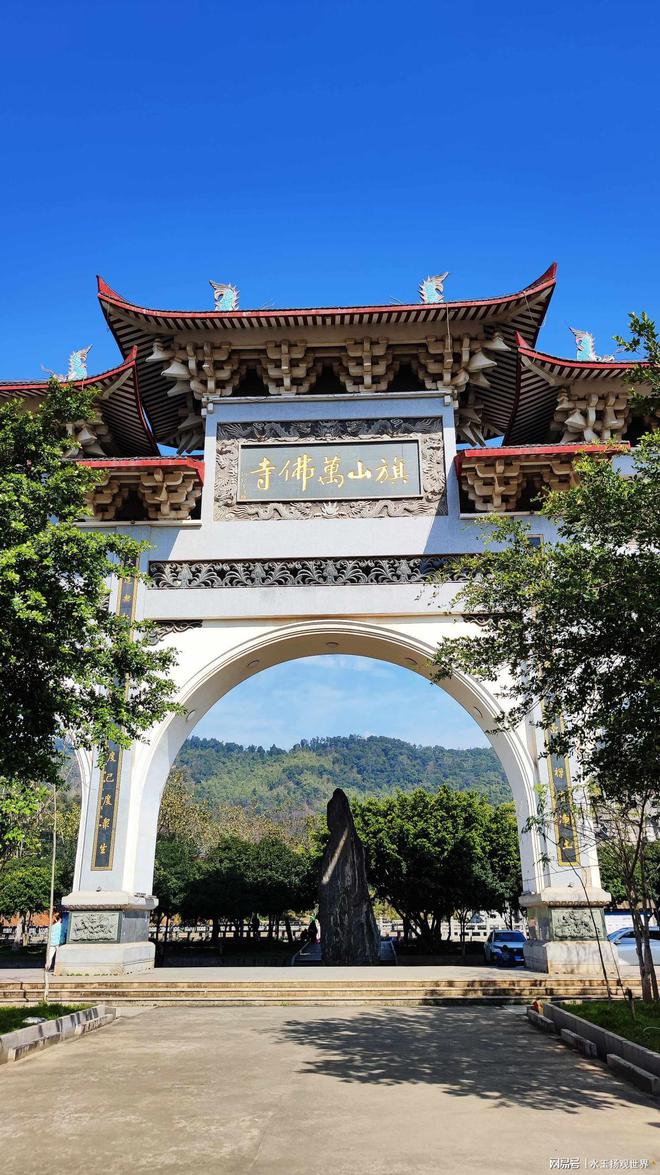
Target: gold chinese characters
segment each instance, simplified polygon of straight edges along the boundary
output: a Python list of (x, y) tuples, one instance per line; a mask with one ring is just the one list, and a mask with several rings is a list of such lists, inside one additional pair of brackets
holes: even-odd
[(254, 484), (259, 492), (266, 493), (275, 487), (275, 480), (286, 482), (297, 481), (304, 494), (313, 482), (324, 487), (336, 486), (339, 491), (347, 482), (373, 481), (379, 485), (393, 483), (408, 484), (409, 478), (405, 460), (400, 455), (389, 458), (380, 455), (372, 464), (360, 458), (346, 460), (338, 453), (323, 456), (322, 463), (308, 453), (303, 453), (295, 458), (289, 458), (280, 466), (265, 455), (256, 467), (248, 471), (248, 476), (256, 479)]

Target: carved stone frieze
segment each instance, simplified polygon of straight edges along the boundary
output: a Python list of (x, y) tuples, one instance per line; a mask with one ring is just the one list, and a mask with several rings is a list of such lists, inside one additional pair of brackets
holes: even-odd
[(155, 588), (164, 590), (181, 589), (219, 589), (285, 587), (421, 584), (428, 582), (440, 568), (452, 581), (451, 567), (461, 556), (449, 555), (431, 556), (402, 556), (341, 558), (185, 561), (155, 561), (150, 563), (149, 572)]
[[(443, 436), (441, 423), (436, 417), (412, 418), (236, 423), (220, 424), (217, 430), (215, 494), (215, 520), (253, 519), (262, 520), (317, 518), (365, 518), (447, 514)], [(239, 451), (241, 441), (259, 442), (330, 441), (392, 439), (393, 437), (419, 440), (422, 495), (416, 498), (320, 501), (255, 502), (237, 502)]]
[[(597, 936), (591, 912), (587, 909), (576, 907), (578, 908), (552, 909), (551, 914), (551, 931), (553, 939), (586, 940), (595, 939)], [(601, 912), (597, 911), (597, 923), (603, 921)]]

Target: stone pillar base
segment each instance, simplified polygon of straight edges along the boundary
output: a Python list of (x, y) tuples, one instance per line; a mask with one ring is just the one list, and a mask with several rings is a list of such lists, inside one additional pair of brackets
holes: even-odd
[(154, 968), (155, 946), (149, 940), (149, 915), (158, 903), (153, 896), (131, 894), (123, 891), (78, 891), (63, 898), (63, 904), (70, 914), (66, 942), (56, 951), (55, 975), (114, 975), (148, 971)]
[(574, 886), (563, 889), (556, 887), (534, 894), (523, 894), (519, 904), (526, 909), (529, 928), (529, 938), (524, 947), (525, 965), (533, 970), (557, 974), (578, 974), (603, 977), (603, 965), (608, 975), (616, 978), (621, 969), (615, 949), (607, 938), (603, 909), (609, 903), (610, 895), (601, 889), (588, 892), (588, 903)]
[(122, 975), (149, 971), (154, 969), (155, 945), (149, 941), (136, 943), (115, 943), (109, 944), (75, 943), (65, 944), (57, 950), (54, 973), (59, 976), (105, 975)]
[(603, 976), (603, 963), (608, 975), (616, 979), (620, 970), (626, 970), (619, 965), (618, 969), (613, 945), (606, 939), (601, 941), (602, 963), (597, 941), (548, 941), (530, 940), (524, 944), (525, 965), (531, 970), (555, 974), (578, 974), (597, 977)]

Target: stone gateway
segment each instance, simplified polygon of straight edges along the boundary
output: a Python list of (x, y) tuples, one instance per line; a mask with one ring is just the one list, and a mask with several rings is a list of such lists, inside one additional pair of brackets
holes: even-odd
[[(537, 339), (557, 280), (554, 266), (517, 293), (459, 301), (437, 301), (441, 279), (431, 279), (421, 303), (240, 311), (233, 286), (220, 287), (214, 309), (170, 311), (137, 306), (99, 281), (99, 303), (123, 357), (116, 368), (83, 380), (99, 390), (93, 421), (71, 423), (72, 456), (100, 471), (83, 526), (125, 528), (145, 545), (140, 565), (152, 578), (111, 583), (110, 607), (137, 620), (153, 621), (152, 639), (175, 649), (177, 699), (182, 706), (127, 750), (111, 747), (105, 758), (79, 751), (82, 811), (74, 884), (63, 903), (72, 915), (70, 939), (57, 953), (58, 974), (130, 973), (154, 966), (148, 925), (159, 896), (152, 893), (158, 814), (163, 787), (180, 747), (206, 712), (236, 685), (276, 664), (322, 654), (378, 658), (429, 678), (439, 639), (479, 632), (479, 617), (462, 612), (452, 578), (438, 590), (430, 581), (435, 568), (451, 566), (454, 555), (481, 550), (483, 514), (522, 513), (532, 516), (532, 534), (548, 544), (557, 538), (552, 522), (534, 515), (540, 492), (572, 485), (576, 455), (590, 451), (627, 469), (629, 444), (644, 428), (627, 381), (631, 364), (583, 355), (566, 360), (537, 350)], [(515, 728), (493, 733), (507, 681), (486, 682), (458, 673), (442, 684), (487, 735), (504, 768), (517, 809), (522, 869), (521, 906), (527, 910), (530, 932), (525, 958), (534, 969), (595, 973), (601, 968), (595, 934), (609, 895), (602, 890), (592, 832), (575, 822), (566, 780), (577, 778), (576, 764), (545, 754), (540, 709)], [(327, 951), (370, 957), (374, 936), (360, 849), (344, 799), (332, 799), (330, 816), (336, 860), (325, 887)], [(562, 806), (558, 834), (545, 840), (530, 824), (540, 790)], [(0, 383), (0, 395), (34, 408), (48, 392), (46, 381)], [(346, 903), (353, 903), (360, 942), (342, 943), (338, 926)], [(616, 967), (611, 945), (602, 943), (609, 967)]]
[(319, 914), (321, 926), (321, 950), (323, 963), (331, 965), (369, 965), (378, 963), (380, 951), (380, 936), (373, 912), (368, 888), (364, 848), (356, 830), (348, 798), (342, 789), (336, 789), (327, 807), (327, 821), (330, 838), (323, 857), (319, 895)]

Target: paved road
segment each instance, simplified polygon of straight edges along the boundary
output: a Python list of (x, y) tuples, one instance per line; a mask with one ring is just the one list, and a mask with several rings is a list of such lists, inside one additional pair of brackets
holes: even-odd
[(299, 1175), (430, 1175), (478, 1172), (530, 1175), (551, 1170), (552, 1158), (581, 1158), (582, 1170), (593, 1159), (660, 1160), (660, 1117), (656, 1104), (528, 1026), (519, 1010), (463, 1006), (403, 1009), (324, 1008), (152, 1009), (123, 1017), (108, 1028), (0, 1071), (0, 1153), (3, 1169), (15, 1175), (91, 1175), (139, 1175), (149, 1172), (183, 1175), (266, 1173)]

